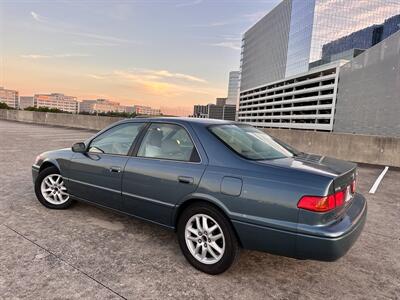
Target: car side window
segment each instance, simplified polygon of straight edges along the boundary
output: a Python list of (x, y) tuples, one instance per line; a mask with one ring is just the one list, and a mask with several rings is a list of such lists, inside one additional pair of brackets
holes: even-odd
[[(192, 141), (186, 130), (182, 126), (171, 124), (163, 124), (153, 123), (148, 129), (139, 149), (137, 156), (143, 157), (174, 160), (183, 161), (198, 161), (199, 157)], [(190, 158), (195, 157), (195, 160)]]
[(106, 131), (93, 139), (89, 146), (89, 152), (94, 153), (101, 153), (123, 155), (127, 155), (132, 144), (139, 133), (144, 123), (126, 123), (124, 124), (118, 125)]

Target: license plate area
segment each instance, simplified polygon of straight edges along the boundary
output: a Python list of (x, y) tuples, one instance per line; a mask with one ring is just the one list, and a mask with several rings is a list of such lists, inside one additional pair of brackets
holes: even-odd
[(345, 203), (348, 203), (353, 197), (353, 195), (351, 191), (351, 186), (347, 186), (345, 190)]

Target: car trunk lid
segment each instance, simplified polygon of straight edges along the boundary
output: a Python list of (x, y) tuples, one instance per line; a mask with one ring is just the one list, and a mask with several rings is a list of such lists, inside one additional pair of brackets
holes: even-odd
[[(343, 191), (343, 200), (340, 205), (331, 210), (321, 214), (322, 213), (308, 212), (312, 214), (308, 220), (315, 225), (320, 224), (318, 225), (331, 222), (343, 215), (348, 205), (351, 201), (354, 195), (355, 182), (356, 176), (356, 169), (357, 165), (354, 163), (341, 160), (329, 157), (310, 154), (300, 153), (295, 156), (287, 158), (277, 159), (273, 160), (259, 161), (259, 163), (290, 168), (331, 178), (331, 183), (327, 190), (327, 194), (330, 195)], [(311, 196), (326, 196), (324, 195), (308, 195)]]

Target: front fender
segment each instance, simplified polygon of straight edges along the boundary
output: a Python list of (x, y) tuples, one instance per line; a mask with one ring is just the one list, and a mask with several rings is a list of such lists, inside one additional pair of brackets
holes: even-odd
[(49, 165), (54, 165), (60, 172), (61, 174), (61, 170), (60, 165), (56, 159), (54, 158), (45, 158), (40, 165), (40, 169), (39, 170), (41, 171)]

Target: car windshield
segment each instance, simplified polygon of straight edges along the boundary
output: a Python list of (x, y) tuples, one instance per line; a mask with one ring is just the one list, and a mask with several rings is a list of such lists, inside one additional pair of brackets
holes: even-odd
[(225, 125), (215, 125), (210, 127), (210, 131), (226, 144), (227, 146), (240, 155), (248, 159), (255, 160), (267, 160), (291, 157), (296, 156), (295, 152), (277, 142), (267, 134), (257, 128), (247, 125), (227, 124)]

